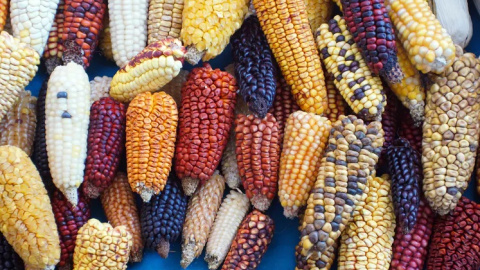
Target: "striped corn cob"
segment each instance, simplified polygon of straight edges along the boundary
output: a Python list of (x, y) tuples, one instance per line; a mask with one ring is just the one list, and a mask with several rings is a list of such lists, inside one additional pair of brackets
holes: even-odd
[(254, 6), (261, 26), (283, 75), (288, 84), (292, 87), (292, 92), (295, 99), (302, 110), (318, 114), (322, 114), (327, 107), (326, 90), (324, 78), (319, 56), (315, 47), (315, 42), (308, 23), (308, 19), (304, 0), (252, 0)]
[(123, 102), (129, 102), (140, 93), (157, 91), (178, 75), (183, 65), (185, 50), (180, 41), (175, 39), (167, 39), (151, 44), (128, 62), (128, 64), (119, 70), (114, 76), (111, 83), (110, 95), (117, 100)]
[(186, 195), (192, 195), (199, 183), (203, 183), (211, 177), (219, 163), (227, 142), (229, 133), (234, 120), (234, 109), (236, 102), (237, 83), (233, 76), (218, 69), (213, 70), (209, 64), (204, 64), (204, 67), (193, 69), (182, 89), (182, 97), (178, 135), (178, 140), (175, 151), (175, 171), (182, 180), (182, 185)]
[(102, 223), (95, 219), (90, 219), (78, 232), (78, 236), (76, 241), (76, 245), (74, 255), (74, 270), (91, 269), (125, 270), (127, 268), (127, 264), (132, 243), (132, 236), (124, 225), (113, 228), (109, 223)]
[(90, 86), (88, 77), (82, 66), (71, 62), (64, 66), (58, 66), (52, 73), (48, 82), (48, 88), (45, 103), (45, 123), (46, 139), (49, 167), (55, 185), (66, 197), (71, 202), (73, 206), (76, 206), (78, 198), (77, 189), (83, 181), (84, 175), (85, 161), (87, 153), (87, 145), (88, 129), (90, 109)]
[(268, 216), (257, 210), (253, 210), (250, 214), (248, 214), (242, 222), (232, 243), (223, 265), (222, 270), (230, 270), (253, 269), (257, 268), (273, 237), (274, 229), (274, 221)]
[(335, 85), (354, 112), (359, 115), (362, 119), (369, 120), (378, 120), (380, 119), (386, 105), (386, 100), (380, 78), (373, 75), (368, 67), (347, 27), (346, 21), (341, 17), (337, 15), (327, 24), (322, 24), (316, 32), (318, 48), (327, 71), (333, 75)]
[(334, 3), (330, 0), (304, 0), (306, 8), (308, 18), (310, 26), (312, 33), (323, 23), (325, 23), (332, 17)]
[(4, 236), (0, 233), (0, 269), (5, 270), (23, 270), (24, 268), (24, 264), (19, 255), (15, 252), (13, 248), (8, 242)]
[(249, 210), (250, 204), (247, 196), (242, 193), (232, 190), (226, 197), (222, 203), (215, 219), (215, 221), (209, 236), (206, 249), (205, 261), (208, 263), (209, 269), (217, 269), (221, 264), (225, 258), (229, 250), (230, 246), (243, 219)]
[(325, 116), (332, 122), (337, 121), (340, 115), (346, 115), (346, 109), (348, 105), (340, 93), (337, 89), (335, 85), (334, 78), (331, 74), (327, 74), (325, 81), (327, 92), (327, 102), (328, 106), (325, 110)]
[(225, 180), (216, 170), (212, 177), (194, 193), (188, 204), (185, 221), (182, 234), (182, 258), (180, 263), (183, 268), (186, 268), (196, 258), (200, 256), (209, 236), (217, 212), (221, 203), (225, 186)]
[(91, 80), (90, 82), (91, 92), (91, 96), (90, 100), (92, 104), (96, 101), (106, 97), (109, 97), (110, 83), (111, 85), (112, 78), (107, 76), (100, 77), (98, 76)]
[(3, 31), (5, 26), (7, 22), (9, 8), (9, 4), (10, 0), (1, 0), (0, 3), (0, 32)]
[(43, 57), (45, 58), (45, 65), (48, 74), (51, 74), (56, 67), (63, 64), (62, 58), (63, 52), (63, 44), (62, 40), (64, 20), (64, 10), (65, 2), (64, 0), (60, 0), (57, 9), (55, 17), (51, 28), (49, 34), (48, 40), (43, 53)]
[(28, 266), (38, 268), (47, 268), (52, 269), (59, 262), (60, 256), (60, 248), (58, 232), (49, 198), (43, 184), (39, 174), (27, 154), (20, 149), (14, 146), (0, 146), (0, 186), (2, 191), (0, 195), (0, 231), (18, 254)]
[(36, 108), (37, 98), (32, 96), (31, 95), (30, 91), (22, 91), (16, 104), (7, 114), (0, 123), (0, 145), (9, 145), (18, 147), (31, 156), (35, 136), (36, 120)]
[(110, 32), (111, 46), (114, 60), (119, 67), (122, 68), (128, 64), (130, 60), (140, 53), (145, 48), (147, 40), (147, 34), (148, 0), (108, 0), (108, 8)]
[(335, 251), (338, 247), (338, 243), (336, 241), (333, 246), (329, 248), (324, 252), (314, 252), (311, 256), (307, 257), (301, 255), (301, 249), (302, 249), (301, 245), (297, 245), (295, 249), (296, 263), (295, 270), (327, 270), (331, 268), (335, 258)]
[(87, 222), (90, 217), (89, 200), (83, 196), (83, 193), (79, 193), (79, 200), (77, 206), (73, 207), (72, 205), (58, 189), (55, 190), (52, 196), (52, 207), (58, 229), (60, 240), (60, 244), (61, 252), (60, 261), (58, 264), (59, 269), (66, 269), (64, 270), (72, 269), (73, 263), (73, 256), (78, 230)]
[(182, 15), (184, 4), (184, 0), (149, 0), (148, 19), (148, 44), (149, 44), (168, 38), (179, 38), (182, 25)]
[(389, 15), (398, 33), (398, 37), (408, 54), (410, 60), (415, 66), (419, 70), (424, 73), (432, 72), (440, 74), (453, 64), (455, 56), (455, 47), (451, 38), (435, 16), (425, 0), (386, 0), (385, 5)]
[(104, 57), (111, 61), (115, 62), (113, 55), (112, 49), (112, 45), (110, 27), (110, 20), (108, 14), (108, 8), (107, 11), (104, 16), (103, 24), (103, 28), (99, 38), (99, 43), (98, 45), (100, 50)]
[(285, 130), (285, 137), (280, 161), (279, 178), (279, 190), (278, 194), (280, 202), (284, 208), (284, 215), (289, 218), (297, 217), (299, 210), (305, 206), (307, 202), (309, 194), (317, 176), (321, 158), (326, 145), (331, 127), (331, 122), (326, 118), (314, 114), (298, 111), (293, 113), (288, 117)]
[(457, 46), (457, 56), (452, 66), (446, 69), (445, 74), (439, 76), (431, 75), (432, 84), (427, 92), (427, 103), (425, 109), (425, 121), (423, 126), (422, 159), (424, 176), (423, 187), (424, 194), (433, 210), (442, 216), (455, 209), (456, 204), (467, 187), (475, 164), (475, 158), (478, 145), (479, 133), (479, 118), (480, 105), (477, 101), (479, 94), (480, 86), (477, 82), (480, 78), (480, 60), (475, 58), (475, 54), (469, 53), (463, 54), (461, 48)]
[(400, 119), (398, 117), (398, 111), (401, 105), (399, 104), (398, 100), (392, 92), (387, 89), (386, 93), (387, 103), (384, 113), (382, 114), (382, 118), (381, 122), (385, 140), (380, 157), (378, 164), (378, 168), (386, 164), (387, 164), (386, 155), (387, 148), (393, 143), (396, 137), (398, 128), (398, 123)]
[(0, 87), (3, 91), (0, 91), (0, 121), (14, 105), (20, 94), (33, 78), (38, 68), (37, 66), (40, 62), (39, 54), (37, 53), (27, 45), (21, 42), (3, 30), (0, 34), (0, 74), (2, 74), (2, 78), (0, 81)]
[(338, 269), (379, 269), (388, 270), (390, 265), (392, 254), (392, 245), (394, 240), (395, 228), (396, 224), (392, 200), (390, 193), (390, 180), (387, 174), (380, 177), (373, 177), (369, 179), (368, 187), (369, 189), (366, 200), (358, 205), (353, 214), (353, 220), (347, 227), (343, 233), (342, 236), (338, 259)]
[(171, 169), (175, 146), (178, 117), (177, 107), (172, 97), (163, 92), (154, 93), (146, 92), (137, 96), (130, 104), (127, 111), (126, 134), (126, 144), (127, 164), (128, 180), (133, 191), (141, 195), (142, 199), (147, 202), (151, 199), (152, 195), (157, 194), (162, 191), (166, 183)]
[(180, 107), (181, 103), (181, 91), (182, 87), (185, 83), (186, 82), (188, 77), (189, 71), (182, 69), (181, 69), (176, 77), (173, 78), (173, 79), (160, 89), (160, 91), (163, 91), (173, 97), (178, 108)]
[[(205, 62), (215, 57), (221, 53), (229, 43), (230, 38), (241, 25), (248, 10), (248, 6), (249, 0), (233, 0), (221, 1), (208, 0), (204, 1), (188, 0), (184, 0), (184, 7), (182, 17), (182, 24), (180, 37), (187, 49), (186, 61), (195, 66), (201, 59)], [(221, 10), (221, 15), (218, 14)]]
[(131, 235), (132, 237), (132, 245), (130, 251), (130, 262), (140, 262), (142, 259), (144, 243), (142, 239), (139, 215), (136, 204), (134, 194), (131, 189), (128, 182), (127, 175), (120, 171), (116, 176), (112, 184), (101, 194), (101, 202), (109, 223), (114, 227), (125, 226)]
[(398, 134), (399, 136), (408, 140), (410, 145), (419, 153), (423, 152), (422, 151), (422, 123), (420, 123), (420, 126), (415, 126), (415, 123), (411, 115), (407, 109), (401, 106), (400, 105), (399, 112), (397, 118), (400, 120)]

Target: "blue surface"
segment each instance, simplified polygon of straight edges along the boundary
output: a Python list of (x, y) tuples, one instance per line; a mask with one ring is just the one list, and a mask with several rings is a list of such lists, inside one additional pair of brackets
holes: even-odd
[[(283, 216), (283, 209), (276, 198), (274, 203), (266, 213), (275, 220), (275, 232), (272, 243), (257, 269), (262, 270), (269, 270), (273, 269), (282, 270), (295, 268), (294, 248), (298, 241), (299, 233), (297, 229), (298, 219), (291, 220), (287, 219)], [(162, 259), (155, 251), (149, 250), (145, 250), (143, 262), (139, 263), (129, 264), (128, 269), (161, 269), (178, 270), (182, 269), (179, 264), (181, 255), (180, 239), (176, 244), (172, 245), (168, 259)], [(118, 69), (114, 63), (109, 61), (97, 54), (94, 58), (90, 66), (87, 70), (90, 80), (97, 76), (108, 76), (112, 77)], [(480, 53), (480, 18), (474, 6), (471, 2), (470, 11), (474, 26), (473, 37), (470, 44), (465, 50), (474, 53), (478, 56)], [(209, 62), (214, 68), (223, 68), (229, 64), (232, 60), (230, 46), (219, 56)], [(42, 62), (40, 70), (34, 79), (26, 89), (37, 95), (42, 83), (46, 76), (45, 69)], [(92, 216), (102, 221), (107, 222), (99, 201), (95, 200), (92, 204)], [(203, 261), (204, 253), (186, 269), (197, 270), (203, 270), (208, 269), (207, 264)], [(480, 203), (480, 197), (475, 193), (476, 182), (472, 180), (467, 191), (465, 192), (465, 196)], [(186, 64), (186, 69), (191, 70), (193, 66)], [(229, 192), (227, 187), (226, 195)], [(336, 269), (335, 265), (332, 269)]]

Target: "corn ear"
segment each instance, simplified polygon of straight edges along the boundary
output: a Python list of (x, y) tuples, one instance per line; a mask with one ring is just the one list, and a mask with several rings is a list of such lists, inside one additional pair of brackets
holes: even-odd
[(148, 44), (162, 40), (168, 38), (179, 38), (182, 25), (182, 15), (184, 4), (184, 0), (149, 0), (148, 19)]

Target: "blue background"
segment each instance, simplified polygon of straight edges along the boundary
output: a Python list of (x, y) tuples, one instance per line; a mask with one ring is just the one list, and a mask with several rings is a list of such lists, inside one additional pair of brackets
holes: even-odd
[[(294, 269), (295, 265), (294, 248), (298, 241), (299, 234), (298, 229), (298, 219), (291, 220), (287, 219), (283, 216), (283, 209), (276, 198), (274, 203), (266, 213), (275, 220), (275, 233), (272, 242), (257, 269), (261, 270), (282, 269)], [(145, 250), (143, 261), (139, 263), (129, 264), (129, 269), (172, 269), (170, 270), (182, 269), (179, 265), (181, 254), (180, 238), (176, 243), (171, 246), (171, 250), (168, 259), (162, 259), (154, 250)], [(112, 77), (118, 69), (115, 63), (109, 61), (98, 54), (96, 54), (90, 66), (87, 70), (90, 80), (97, 76), (108, 76)], [(470, 8), (474, 28), (473, 31), (473, 37), (466, 51), (473, 52), (478, 56), (480, 53), (480, 18), (472, 2)], [(222, 54), (208, 62), (215, 68), (223, 68), (232, 62), (231, 49), (229, 45)], [(26, 89), (37, 95), (42, 83), (46, 77), (45, 69), (42, 62), (40, 69), (36, 76)], [(99, 200), (94, 200), (91, 205), (93, 217), (105, 222), (107, 221), (104, 214)], [(480, 204), (480, 198), (475, 192), (476, 183), (474, 176), (467, 190), (464, 195)], [(204, 261), (204, 253), (186, 269), (199, 270), (209, 269)], [(194, 67), (186, 63), (185, 69), (190, 70)], [(228, 187), (225, 193), (228, 194)], [(336, 269), (335, 265), (332, 269)]]

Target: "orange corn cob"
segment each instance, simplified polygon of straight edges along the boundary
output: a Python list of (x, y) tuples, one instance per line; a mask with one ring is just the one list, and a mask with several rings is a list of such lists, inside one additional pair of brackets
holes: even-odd
[(62, 58), (63, 50), (63, 43), (62, 41), (64, 21), (64, 10), (65, 2), (64, 0), (60, 0), (58, 6), (53, 24), (50, 31), (46, 46), (44, 50), (43, 56), (45, 59), (45, 64), (48, 74), (52, 73), (56, 66), (63, 64)]
[(331, 122), (335, 122), (339, 117), (341, 115), (346, 115), (345, 111), (346, 111), (347, 106), (346, 102), (340, 93), (337, 89), (335, 85), (333, 75), (327, 75), (325, 80), (327, 92), (327, 102), (328, 106), (325, 111), (325, 115)]
[(0, 0), (0, 31), (3, 31), (7, 21), (8, 14), (9, 0)]

